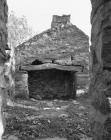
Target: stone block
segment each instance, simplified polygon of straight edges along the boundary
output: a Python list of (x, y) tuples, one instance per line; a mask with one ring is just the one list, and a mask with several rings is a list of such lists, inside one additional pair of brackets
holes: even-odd
[(19, 98), (24, 99), (28, 99), (29, 97), (28, 84), (28, 74), (25, 72), (16, 72), (15, 79), (15, 93), (14, 98), (17, 98), (15, 99)]

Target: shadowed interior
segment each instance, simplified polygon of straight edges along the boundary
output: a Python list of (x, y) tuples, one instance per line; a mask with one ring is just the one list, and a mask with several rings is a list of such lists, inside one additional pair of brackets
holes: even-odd
[(76, 93), (74, 81), (75, 78), (74, 73), (53, 69), (49, 70), (45, 70), (29, 71), (28, 74), (28, 80), (29, 96), (30, 98), (41, 99), (65, 99), (74, 98)]

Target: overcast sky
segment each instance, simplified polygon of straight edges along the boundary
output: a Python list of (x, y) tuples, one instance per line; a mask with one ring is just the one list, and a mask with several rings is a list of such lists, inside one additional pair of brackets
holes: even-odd
[(71, 22), (82, 30), (88, 35), (90, 35), (90, 19), (91, 5), (90, 0), (7, 0), (8, 2), (9, 7), (9, 11), (13, 10), (17, 16), (22, 16), (22, 15), (26, 16), (28, 23), (32, 28), (35, 32), (39, 33), (49, 28), (50, 28), (51, 23), (52, 19), (52, 15), (57, 15), (70, 14), (71, 16)]

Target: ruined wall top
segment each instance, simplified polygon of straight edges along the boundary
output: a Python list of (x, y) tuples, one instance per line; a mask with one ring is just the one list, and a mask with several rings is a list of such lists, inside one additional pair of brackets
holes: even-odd
[(51, 28), (55, 28), (62, 27), (66, 26), (70, 24), (70, 15), (64, 15), (60, 16), (56, 15), (53, 15), (51, 26)]

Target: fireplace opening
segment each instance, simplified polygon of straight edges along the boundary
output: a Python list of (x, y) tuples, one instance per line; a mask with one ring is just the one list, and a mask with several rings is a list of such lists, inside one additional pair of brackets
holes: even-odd
[(36, 59), (36, 60), (32, 62), (32, 65), (38, 65), (43, 64), (41, 61)]
[(75, 72), (66, 71), (54, 69), (47, 69), (43, 70), (36, 70), (28, 71), (28, 84), (29, 94), (29, 98), (31, 98), (39, 100), (46, 100), (59, 99), (66, 100), (70, 99), (74, 99), (76, 94), (76, 83)]
[(103, 70), (111, 71), (111, 67), (109, 66), (105, 66), (104, 65)]

